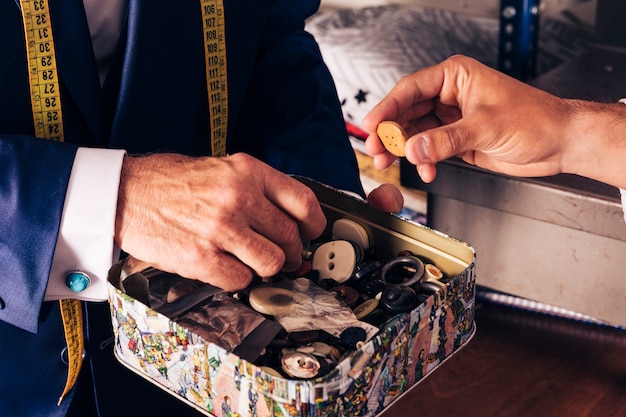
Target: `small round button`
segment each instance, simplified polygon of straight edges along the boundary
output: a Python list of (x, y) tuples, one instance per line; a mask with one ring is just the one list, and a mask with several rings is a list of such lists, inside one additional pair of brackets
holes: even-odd
[(85, 290), (90, 284), (90, 279), (88, 275), (82, 272), (78, 271), (74, 271), (67, 274), (65, 280), (66, 285), (71, 291), (76, 292), (81, 292)]
[(343, 302), (350, 307), (354, 307), (358, 301), (360, 296), (357, 290), (351, 287), (342, 285), (330, 289), (329, 291), (335, 293), (335, 297), (339, 300)]
[(362, 342), (366, 340), (367, 336), (365, 329), (358, 327), (347, 327), (340, 335), (340, 339), (342, 343), (353, 348), (356, 348), (357, 343)]
[(396, 314), (410, 311), (415, 306), (417, 298), (415, 291), (410, 287), (402, 285), (390, 285), (382, 292), (381, 302), (386, 309), (392, 314)]
[(343, 218), (335, 221), (332, 227), (332, 233), (333, 239), (340, 240), (347, 240), (355, 242), (362, 250), (366, 250), (370, 246), (368, 233), (363, 226), (356, 222), (348, 219)]
[(320, 369), (320, 362), (313, 356), (309, 354), (298, 352), (292, 352), (284, 354), (281, 360), (282, 369), (289, 375), (296, 378), (302, 378), (306, 379), (315, 377), (318, 373)]
[(294, 293), (288, 289), (276, 287), (267, 286), (265, 287), (257, 287), (251, 290), (249, 297), (249, 302), (251, 307), (262, 314), (273, 316), (284, 316), (289, 314), (295, 306)]
[(407, 135), (403, 128), (398, 123), (391, 121), (384, 121), (379, 123), (377, 129), (377, 133), (381, 141), (387, 150), (394, 155), (402, 157), (406, 156), (405, 149), (407, 140)]
[(313, 255), (312, 264), (312, 268), (319, 272), (320, 279), (331, 278), (337, 282), (342, 283), (350, 278), (357, 264), (357, 254), (353, 245), (350, 241), (342, 240), (335, 240), (323, 244), (316, 249)]
[(372, 298), (365, 301), (354, 309), (353, 311), (357, 319), (361, 320), (372, 312), (378, 307), (379, 302), (376, 298)]
[(331, 346), (323, 342), (322, 342), (317, 341), (312, 343), (312, 347), (314, 348), (314, 352), (313, 354), (317, 356), (329, 356), (331, 353)]

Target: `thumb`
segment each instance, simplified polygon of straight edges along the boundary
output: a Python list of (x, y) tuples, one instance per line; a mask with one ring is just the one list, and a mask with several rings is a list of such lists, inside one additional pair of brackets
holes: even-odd
[(406, 159), (410, 162), (415, 165), (419, 176), (425, 183), (429, 183), (433, 181), (437, 174), (436, 163), (454, 156), (459, 156), (469, 163), (474, 164), (474, 144), (470, 130), (462, 128), (468, 121), (462, 119), (454, 123), (425, 131), (411, 137), (407, 142), (405, 147)]
[(411, 137), (407, 142), (405, 149), (407, 160), (416, 166), (425, 165), (431, 165), (454, 156), (461, 155), (468, 151), (474, 150), (473, 145), (472, 136), (468, 130), (463, 128), (467, 121), (460, 120), (455, 123), (424, 131)]
[(400, 190), (394, 184), (383, 184), (370, 192), (367, 199), (368, 204), (374, 208), (380, 211), (396, 213), (400, 212), (402, 210), (404, 203), (404, 199)]

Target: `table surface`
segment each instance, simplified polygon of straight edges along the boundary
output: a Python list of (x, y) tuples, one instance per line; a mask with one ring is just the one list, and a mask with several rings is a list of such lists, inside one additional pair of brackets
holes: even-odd
[(388, 408), (380, 417), (427, 415), (431, 417), (487, 417), (491, 416), (538, 417), (557, 417), (626, 416), (626, 331), (529, 312), (494, 304), (478, 302), (475, 317), (477, 332), (473, 339), (432, 374), (411, 389)]

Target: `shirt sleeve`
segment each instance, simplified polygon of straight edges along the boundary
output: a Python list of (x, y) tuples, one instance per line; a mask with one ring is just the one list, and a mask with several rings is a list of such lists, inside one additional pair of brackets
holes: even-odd
[[(45, 300), (53, 300), (71, 298), (89, 301), (103, 301), (107, 299), (107, 289), (106, 282), (108, 270), (119, 256), (119, 249), (114, 246), (114, 232), (117, 200), (121, 169), (125, 151), (108, 149), (79, 148), (73, 164), (50, 274)], [(88, 275), (90, 279), (89, 287), (80, 292), (72, 292), (65, 283), (67, 273), (79, 271)]]

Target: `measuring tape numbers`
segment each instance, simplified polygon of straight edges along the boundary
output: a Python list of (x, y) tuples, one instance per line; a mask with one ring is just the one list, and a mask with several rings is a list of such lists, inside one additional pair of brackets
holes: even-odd
[(207, 87), (209, 107), (209, 115), (211, 135), (211, 148), (213, 156), (226, 156), (226, 145), (228, 118), (228, 94), (226, 48), (225, 31), (225, 21), (223, 0), (200, 0), (202, 14)]
[(36, 137), (59, 141), (63, 141), (63, 129), (59, 86), (57, 72), (55, 50), (47, 0), (20, 0), (22, 11), (26, 40), (32, 107)]

